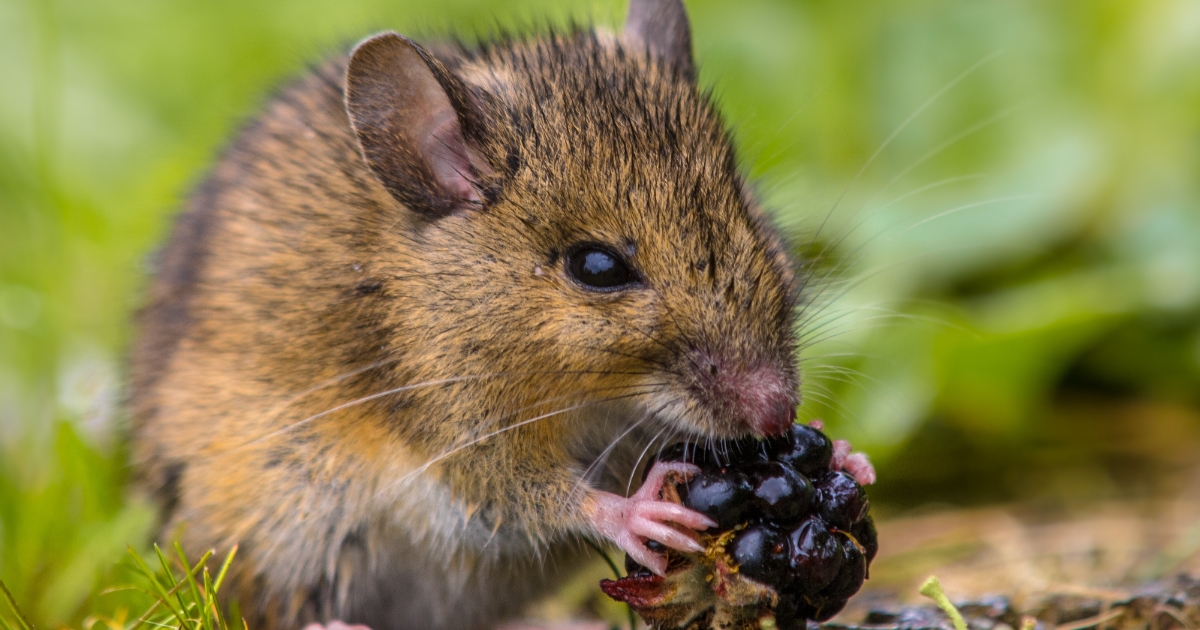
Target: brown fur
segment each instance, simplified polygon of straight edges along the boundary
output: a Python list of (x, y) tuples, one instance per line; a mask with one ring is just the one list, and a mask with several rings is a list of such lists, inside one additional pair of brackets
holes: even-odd
[[(475, 183), (485, 194), (478, 205), (434, 216), (400, 204), (366, 164), (344, 106), (345, 60), (336, 61), (285, 90), (228, 150), (180, 217), (141, 320), (132, 373), (136, 456), (144, 487), (157, 492), (166, 509), (165, 538), (180, 533), (189, 552), (241, 544), (232, 587), (253, 627), (271, 629), (333, 619), (370, 624), (375, 629), (481, 628), (517, 614), (581, 556), (579, 537), (593, 535), (586, 515), (588, 489), (601, 486), (623, 493), (639, 454), (683, 433), (721, 438), (746, 431), (730, 419), (735, 403), (714, 394), (705, 379), (720, 370), (775, 365), (795, 390), (792, 270), (778, 238), (766, 227), (737, 170), (728, 135), (687, 65), (672, 63), (618, 37), (579, 31), (438, 54), (444, 70), (484, 99), (480, 119), (462, 130), (483, 165)], [(576, 242), (603, 243), (630, 257), (645, 285), (615, 294), (586, 291), (566, 275), (563, 257)], [(616, 451), (604, 448), (641, 419)]]

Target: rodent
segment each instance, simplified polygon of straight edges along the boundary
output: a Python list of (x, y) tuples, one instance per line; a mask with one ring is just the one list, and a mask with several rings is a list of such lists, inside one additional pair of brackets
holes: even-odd
[(140, 485), (162, 504), (164, 541), (178, 535), (189, 553), (240, 546), (227, 586), (253, 628), (271, 630), (337, 620), (382, 630), (487, 628), (516, 617), (588, 554), (583, 538), (610, 541), (652, 564), (647, 538), (685, 547), (705, 518), (629, 491), (648, 453), (684, 436), (709, 440), (782, 433), (793, 421), (799, 397), (795, 311), (803, 274), (739, 170), (729, 134), (709, 96), (697, 84), (687, 17), (680, 0), (634, 0), (620, 33), (585, 28), (473, 45), (419, 45), (392, 32), (378, 35), (281, 91), (224, 152), (176, 222), (140, 317), (130, 368), (133, 454)]

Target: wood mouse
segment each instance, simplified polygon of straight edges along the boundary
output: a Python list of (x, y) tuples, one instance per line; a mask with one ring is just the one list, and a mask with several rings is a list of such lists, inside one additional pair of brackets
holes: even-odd
[(792, 424), (799, 399), (795, 310), (803, 275), (740, 173), (728, 132), (708, 94), (697, 86), (688, 20), (680, 0), (633, 0), (621, 33), (584, 28), (472, 45), (418, 44), (394, 33), (378, 34), (283, 90), (243, 129), (190, 199), (162, 253), (132, 352), (130, 400), (137, 479), (162, 504), (164, 541), (178, 536), (188, 553), (241, 546), (227, 583), (252, 628), (271, 630), (339, 620), (385, 630), (485, 629), (514, 618), (588, 556), (585, 538), (614, 544), (659, 573), (666, 563), (646, 542), (696, 550), (691, 532), (711, 526), (707, 517), (657, 498), (665, 472), (694, 473), (689, 464), (656, 464), (639, 490), (634, 482), (649, 454), (677, 439), (721, 440), (782, 434)]

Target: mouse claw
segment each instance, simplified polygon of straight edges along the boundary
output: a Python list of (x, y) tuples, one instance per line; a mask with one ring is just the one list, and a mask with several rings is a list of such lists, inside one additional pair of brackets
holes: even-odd
[(660, 494), (665, 476), (672, 471), (688, 478), (699, 472), (699, 468), (691, 464), (679, 462), (657, 462), (650, 470), (644, 483), (636, 493), (628, 498), (596, 490), (592, 496), (591, 521), (597, 531), (614, 542), (635, 561), (659, 575), (665, 575), (667, 561), (663, 555), (650, 549), (646, 541), (652, 540), (679, 551), (698, 553), (705, 550), (692, 534), (667, 523), (671, 523), (692, 530), (705, 530), (717, 524), (700, 513), (675, 503), (661, 500)]

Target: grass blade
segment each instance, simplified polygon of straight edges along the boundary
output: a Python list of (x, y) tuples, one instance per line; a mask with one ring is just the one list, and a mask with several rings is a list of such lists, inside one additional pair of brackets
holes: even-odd
[[(177, 586), (185, 584), (186, 580), (175, 581), (174, 574), (166, 557), (159, 546), (155, 543), (154, 550), (167, 577), (170, 582)], [(175, 598), (179, 605), (179, 611), (176, 615), (181, 624), (180, 630), (191, 630), (191, 626), (188, 622), (187, 615), (187, 607), (180, 592), (176, 592)]]
[[(189, 564), (186, 556), (180, 543), (177, 540), (174, 545), (184, 572), (185, 578), (180, 582), (186, 582), (192, 597), (193, 602), (200, 608), (197, 612), (202, 630), (212, 630), (210, 624), (206, 623), (207, 616), (202, 606), (202, 599), (199, 587), (192, 573), (192, 568)], [(211, 552), (205, 554), (196, 566), (198, 568), (204, 567), (207, 560), (211, 555)], [(180, 598), (182, 602), (182, 596)]]
[(214, 593), (218, 593), (223, 583), (229, 568), (238, 552), (239, 546), (235, 544), (227, 556), (219, 572), (214, 585)]
[(216, 630), (228, 630), (228, 624), (224, 616), (221, 612), (219, 604), (217, 600), (217, 591), (211, 578), (209, 571), (205, 569), (203, 577), (206, 605), (211, 611), (211, 619), (216, 623)]
[[(24, 616), (4, 582), (0, 579), (0, 591), (11, 609), (16, 616), (18, 625), (21, 630), (34, 630), (34, 626)], [(6, 629), (9, 623), (5, 622)], [(0, 621), (4, 621), (1, 617)]]
[[(149, 621), (151, 617), (159, 605), (163, 605), (179, 623), (180, 630), (187, 630), (191, 627), (187, 622), (182, 600), (178, 594), (186, 582), (184, 581), (175, 582), (173, 574), (167, 566), (167, 570), (173, 585), (169, 588), (161, 584), (156, 573), (150, 568), (136, 551), (129, 547), (129, 552), (138, 568), (145, 574), (158, 592), (150, 594), (159, 599), (131, 626), (130, 630), (135, 630)], [(173, 597), (178, 598), (181, 608), (177, 611), (171, 601)], [(165, 557), (155, 544), (161, 562), (165, 563)], [(202, 565), (197, 565), (197, 569)]]

